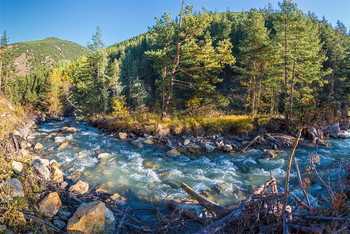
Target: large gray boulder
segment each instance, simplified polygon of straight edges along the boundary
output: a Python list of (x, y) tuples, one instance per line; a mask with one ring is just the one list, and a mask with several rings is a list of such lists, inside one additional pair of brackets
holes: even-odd
[(57, 192), (52, 192), (43, 199), (39, 204), (39, 211), (45, 215), (45, 216), (50, 217), (54, 216), (59, 210), (62, 205), (60, 198)]
[(112, 212), (107, 208), (103, 202), (97, 200), (89, 203), (84, 203), (80, 205), (72, 217), (69, 219), (67, 227), (67, 233), (83, 233), (87, 234), (100, 233), (110, 232), (113, 228), (115, 224), (115, 219)]
[(16, 178), (12, 178), (5, 181), (5, 182), (0, 184), (0, 188), (5, 189), (3, 190), (8, 191), (8, 195), (9, 195), (12, 197), (24, 197), (23, 185), (22, 185), (21, 181)]
[(46, 165), (45, 164), (45, 160), (39, 159), (35, 159), (34, 161), (33, 159), (32, 165), (35, 170), (40, 178), (44, 179), (45, 180), (50, 180), (50, 172)]
[(326, 128), (327, 131), (330, 137), (335, 138), (339, 138), (340, 132), (340, 128), (338, 124), (333, 124), (335, 125), (331, 125)]

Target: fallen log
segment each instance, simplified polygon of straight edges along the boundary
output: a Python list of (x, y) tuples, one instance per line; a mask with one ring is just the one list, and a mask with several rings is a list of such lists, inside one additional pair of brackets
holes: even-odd
[(276, 180), (277, 179), (273, 178), (271, 180), (262, 185), (257, 189), (249, 196), (242, 202), (236, 207), (233, 209), (231, 213), (211, 224), (206, 227), (198, 232), (196, 233), (198, 234), (211, 233), (217, 233), (230, 223), (239, 218), (238, 216), (246, 209), (248, 203), (252, 200), (254, 196), (262, 193), (268, 191), (269, 187), (274, 187)]
[(259, 135), (257, 136), (250, 141), (247, 146), (243, 148), (240, 152), (241, 153), (245, 153), (246, 150), (254, 143), (259, 139), (262, 137)]
[(296, 231), (300, 233), (306, 233), (317, 234), (321, 234), (325, 231), (323, 229), (314, 227), (308, 227), (292, 224), (290, 224), (291, 228), (295, 231)]
[(222, 217), (228, 214), (229, 210), (229, 209), (223, 206), (221, 206), (209, 200), (203, 196), (196, 192), (194, 190), (184, 183), (183, 184), (182, 182), (181, 187), (188, 195), (194, 199), (200, 204), (218, 217)]

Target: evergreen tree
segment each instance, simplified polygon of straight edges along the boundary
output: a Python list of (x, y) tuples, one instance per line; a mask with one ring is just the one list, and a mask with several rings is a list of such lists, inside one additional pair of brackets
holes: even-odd
[[(173, 98), (174, 91), (174, 87), (180, 87), (200, 92), (207, 91), (211, 94), (215, 89), (214, 83), (220, 82), (216, 75), (222, 71), (224, 64), (234, 64), (234, 59), (231, 53), (231, 43), (227, 40), (223, 40), (218, 42), (216, 47), (213, 46), (211, 38), (207, 30), (212, 20), (212, 16), (204, 10), (196, 15), (193, 12), (193, 7), (188, 6), (184, 9), (182, 5), (178, 24), (172, 23), (165, 14), (160, 21), (159, 19), (153, 29), (153, 40), (159, 46), (157, 50), (152, 50), (147, 53), (157, 65), (162, 63), (161, 71), (163, 71), (162, 82), (163, 89), (162, 96), (162, 118), (166, 118), (168, 111), (170, 102)], [(167, 32), (158, 37), (161, 31)], [(169, 40), (165, 40), (168, 36)]]
[(252, 9), (247, 15), (242, 24), (243, 38), (240, 42), (239, 48), (240, 52), (238, 59), (239, 72), (243, 75), (241, 80), (247, 88), (247, 102), (248, 102), (253, 116), (257, 114), (262, 102), (261, 96), (267, 84), (266, 82), (267, 68), (271, 61), (269, 61), (270, 41), (267, 29), (265, 26), (265, 22), (263, 14), (255, 9)]
[(96, 32), (93, 36), (92, 34), (92, 43), (87, 42), (87, 48), (91, 50), (92, 51), (98, 51), (102, 49), (105, 45), (102, 40), (102, 31), (100, 27), (101, 26), (97, 26), (96, 28)]

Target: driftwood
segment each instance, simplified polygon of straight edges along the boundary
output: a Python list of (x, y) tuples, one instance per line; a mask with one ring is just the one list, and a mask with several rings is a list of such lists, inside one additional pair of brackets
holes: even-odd
[(271, 180), (262, 185), (257, 189), (255, 191), (236, 207), (234, 208), (230, 214), (219, 220), (206, 227), (197, 233), (217, 233), (230, 223), (237, 219), (238, 217), (243, 211), (247, 206), (249, 202), (253, 199), (254, 196), (261, 194), (266, 191), (269, 190), (267, 189), (274, 186), (276, 182), (275, 178), (272, 178)]
[(290, 224), (291, 228), (295, 231), (296, 231), (300, 233), (307, 233), (316, 234), (320, 234), (324, 233), (324, 230), (320, 228), (312, 227), (308, 227), (292, 224)]
[(182, 183), (181, 186), (182, 189), (191, 197), (196, 200), (200, 204), (211, 212), (215, 214), (216, 216), (221, 217), (227, 214), (229, 211), (228, 209), (213, 202), (209, 200), (203, 196), (194, 191), (194, 190), (184, 183)]
[(26, 218), (35, 220), (43, 224), (56, 232), (64, 234), (67, 233), (63, 231), (58, 228), (52, 224), (45, 221), (32, 215), (28, 214), (24, 214), (26, 213), (22, 214), (25, 216), (23, 217), (27, 217)]
[(240, 153), (244, 153), (248, 148), (258, 140), (262, 137), (259, 135), (257, 136), (248, 143), (248, 145), (243, 148), (240, 152)]

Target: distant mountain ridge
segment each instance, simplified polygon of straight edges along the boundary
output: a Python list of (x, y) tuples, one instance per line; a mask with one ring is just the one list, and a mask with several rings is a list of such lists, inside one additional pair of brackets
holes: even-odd
[(25, 75), (32, 71), (36, 68), (40, 66), (46, 66), (53, 67), (58, 61), (63, 60), (70, 60), (72, 61), (84, 55), (88, 54), (88, 49), (76, 43), (69, 41), (60, 39), (54, 37), (50, 37), (40, 40), (15, 43), (8, 46), (12, 51), (14, 58), (14, 63), (17, 67), (17, 75)]

